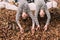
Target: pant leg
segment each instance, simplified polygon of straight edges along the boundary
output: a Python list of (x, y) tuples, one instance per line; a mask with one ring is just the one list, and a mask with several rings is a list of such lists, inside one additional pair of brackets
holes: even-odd
[(38, 16), (39, 12), (38, 14), (40, 7), (39, 5), (36, 5), (35, 15), (34, 18), (36, 25), (39, 25)]
[(35, 16), (35, 21), (36, 25), (39, 25), (38, 17), (37, 19), (39, 13), (38, 12), (42, 9), (44, 8), (42, 8), (43, 4), (41, 3), (44, 3), (44, 0), (35, 0), (36, 7)]
[(25, 9), (24, 9), (28, 14), (31, 18), (32, 20), (32, 27), (34, 28), (35, 25), (34, 18), (33, 14), (28, 5), (28, 3), (25, 4)]
[(21, 24), (19, 22), (19, 18), (21, 15), (23, 9), (23, 5), (20, 5), (18, 8), (16, 16), (16, 22), (21, 29)]

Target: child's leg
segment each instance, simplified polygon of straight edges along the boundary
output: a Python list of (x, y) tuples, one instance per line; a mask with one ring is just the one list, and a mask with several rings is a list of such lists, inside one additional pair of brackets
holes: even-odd
[(36, 7), (35, 13), (34, 17), (35, 15), (34, 19), (37, 26), (36, 30), (40, 27), (38, 19), (38, 15), (39, 9), (40, 8), (37, 4)]
[(33, 14), (28, 5), (25, 6), (27, 6), (26, 9), (27, 12), (30, 17), (31, 17), (32, 21), (32, 29), (31, 30), (33, 35), (35, 31), (34, 28), (35, 25), (34, 18)]
[(35, 25), (34, 17), (31, 11), (29, 11), (29, 16), (31, 17), (32, 21), (32, 26), (31, 30), (32, 34), (33, 35), (35, 31), (34, 27)]
[(18, 8), (16, 16), (16, 22), (18, 25), (20, 29), (20, 32), (23, 33), (23, 27), (22, 29), (21, 25), (19, 21), (19, 18), (21, 15), (23, 9), (21, 4)]

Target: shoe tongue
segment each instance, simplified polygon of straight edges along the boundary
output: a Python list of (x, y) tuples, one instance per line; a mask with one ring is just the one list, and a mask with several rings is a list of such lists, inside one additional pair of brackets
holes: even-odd
[(34, 3), (34, 0), (27, 0), (28, 3)]

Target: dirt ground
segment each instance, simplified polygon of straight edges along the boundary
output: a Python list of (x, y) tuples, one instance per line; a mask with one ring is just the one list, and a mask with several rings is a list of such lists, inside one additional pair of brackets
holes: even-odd
[[(34, 32), (36, 33), (33, 35), (31, 35), (31, 27), (32, 23), (31, 22), (31, 18), (29, 17), (25, 20), (23, 20), (20, 16), (20, 22), (22, 26), (23, 27), (25, 32), (23, 33), (25, 34), (21, 34), (18, 26), (16, 23), (15, 19), (16, 11), (15, 10), (1, 9), (0, 10), (0, 40), (60, 40), (60, 9), (54, 8), (50, 8), (52, 9), (49, 9), (51, 16), (51, 20), (49, 25), (48, 26), (48, 30), (46, 31), (43, 30), (43, 28), (45, 24), (47, 18), (45, 14), (45, 17), (43, 18), (42, 19), (39, 15), (38, 17), (41, 27), (41, 29)], [(35, 28), (36, 28), (36, 27), (35, 26)]]

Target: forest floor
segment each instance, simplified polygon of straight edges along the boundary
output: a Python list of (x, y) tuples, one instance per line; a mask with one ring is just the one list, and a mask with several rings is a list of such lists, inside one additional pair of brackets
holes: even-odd
[[(47, 17), (46, 16), (43, 18), (39, 17), (38, 16), (41, 27), (41, 29), (36, 31), (35, 32), (33, 36), (31, 34), (31, 27), (32, 23), (31, 22), (31, 18), (29, 17), (25, 20), (23, 20), (20, 16), (20, 22), (22, 26), (24, 29), (24, 34), (21, 34), (18, 26), (16, 23), (15, 19), (16, 11), (15, 10), (1, 9), (0, 10), (0, 40), (21, 40), (22, 37), (23, 39), (24, 40), (60, 40), (60, 9), (54, 8), (52, 8), (49, 10), (51, 15), (51, 20), (49, 26), (48, 24), (48, 28), (47, 31), (44, 31), (43, 28), (46, 22)], [(36, 27), (35, 26), (35, 28), (36, 28)]]

